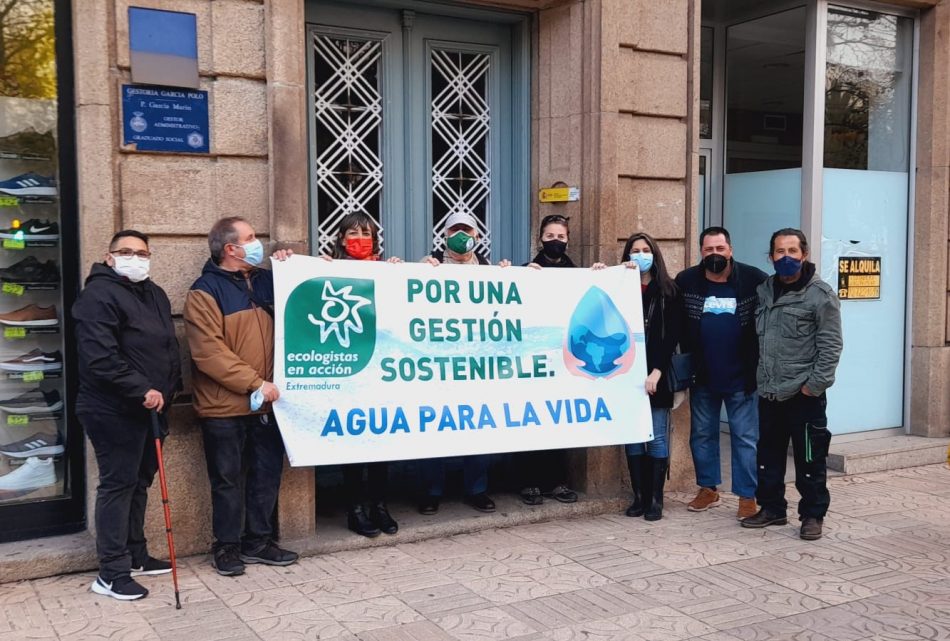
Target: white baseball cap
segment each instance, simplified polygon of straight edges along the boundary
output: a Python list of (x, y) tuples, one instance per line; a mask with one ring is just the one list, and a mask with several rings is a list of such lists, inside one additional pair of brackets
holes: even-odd
[(464, 212), (455, 212), (446, 219), (444, 227), (444, 231), (447, 231), (457, 225), (463, 224), (474, 230), (478, 230), (478, 222), (471, 214)]

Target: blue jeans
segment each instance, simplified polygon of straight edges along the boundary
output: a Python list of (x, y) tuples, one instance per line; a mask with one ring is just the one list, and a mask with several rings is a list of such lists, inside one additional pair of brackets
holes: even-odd
[(644, 443), (634, 443), (625, 445), (626, 455), (633, 456), (647, 454), (654, 458), (669, 458), (668, 436), (671, 410), (667, 408), (651, 408), (654, 439)]
[(697, 484), (702, 487), (715, 487), (722, 483), (721, 472), (719, 429), (721, 406), (725, 403), (730, 429), (732, 482), (732, 492), (740, 497), (750, 498), (755, 496), (757, 485), (756, 455), (759, 432), (758, 401), (756, 393), (739, 392), (727, 394), (715, 392), (704, 386), (696, 385), (690, 389), (691, 419), (690, 445), (696, 472)]

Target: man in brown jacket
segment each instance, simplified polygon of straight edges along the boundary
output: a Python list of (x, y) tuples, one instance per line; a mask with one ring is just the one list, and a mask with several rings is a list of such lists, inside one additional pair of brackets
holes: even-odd
[(274, 541), (274, 516), (283, 465), (284, 447), (270, 404), (279, 398), (279, 391), (272, 381), (274, 365), (273, 275), (269, 270), (258, 268), (263, 260), (263, 247), (248, 222), (240, 217), (227, 217), (215, 223), (208, 235), (211, 257), (187, 295), (184, 310), (187, 337), (192, 359), (194, 404), (200, 420), (212, 497), (214, 547), (212, 564), (221, 575), (242, 575), (246, 562), (283, 566), (296, 562), (298, 554), (277, 547)]

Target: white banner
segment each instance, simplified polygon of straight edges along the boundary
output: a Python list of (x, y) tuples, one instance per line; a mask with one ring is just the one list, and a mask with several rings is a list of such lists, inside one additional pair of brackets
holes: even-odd
[(620, 444), (652, 440), (649, 400), (644, 388), (646, 373), (639, 272), (622, 267), (599, 270), (410, 264), (397, 264), (294, 256), (285, 262), (274, 261), (275, 295), (275, 382), (282, 394), (274, 409), (292, 466), (306, 466)]

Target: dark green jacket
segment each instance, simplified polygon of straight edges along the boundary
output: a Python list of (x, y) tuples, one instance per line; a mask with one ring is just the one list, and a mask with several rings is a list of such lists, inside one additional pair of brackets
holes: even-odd
[(757, 372), (758, 394), (763, 397), (781, 401), (795, 396), (805, 384), (814, 395), (820, 395), (833, 384), (843, 344), (840, 315), (840, 304), (835, 291), (815, 274), (801, 290), (787, 291), (775, 300), (774, 274), (757, 287), (756, 330), (759, 342), (759, 360)]

